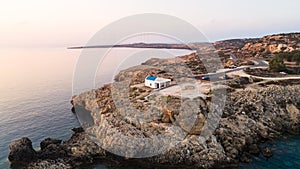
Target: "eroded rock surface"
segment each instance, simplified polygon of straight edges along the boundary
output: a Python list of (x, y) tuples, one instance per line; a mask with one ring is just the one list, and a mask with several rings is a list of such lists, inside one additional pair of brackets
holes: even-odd
[[(299, 93), (300, 95), (300, 85), (296, 85), (284, 86), (271, 84), (258, 89), (251, 89), (239, 90), (228, 94), (225, 107), (224, 112), (217, 128), (211, 136), (207, 138), (202, 137), (201, 134), (203, 123), (209, 112), (208, 106), (211, 104), (209, 100), (199, 102), (197, 124), (193, 124), (191, 129), (195, 130), (195, 132), (187, 132), (185, 137), (180, 140), (174, 140), (174, 145), (169, 149), (153, 157), (143, 158), (139, 160), (135, 159), (129, 159), (117, 156), (101, 148), (112, 146), (116, 143), (120, 143), (127, 145), (136, 145), (136, 138), (149, 138), (154, 137), (160, 134), (170, 134), (172, 126), (176, 126), (184, 131), (185, 124), (181, 124), (178, 118), (182, 112), (170, 113), (177, 109), (175, 102), (176, 98), (170, 97), (168, 99), (173, 101), (170, 107), (165, 108), (169, 120), (165, 120), (166, 116), (163, 111), (156, 110), (157, 112), (153, 114), (154, 119), (143, 124), (137, 122), (130, 118), (123, 118), (116, 109), (111, 97), (110, 86), (87, 92), (73, 98), (73, 105), (77, 105), (91, 113), (99, 112), (99, 115), (92, 115), (95, 126), (87, 127), (88, 132), (92, 134), (96, 134), (101, 131), (106, 131), (105, 137), (96, 144), (82, 129), (76, 129), (72, 137), (67, 141), (63, 142), (59, 140), (51, 139), (45, 139), (41, 144), (41, 150), (36, 151), (32, 148), (31, 141), (27, 138), (23, 138), (14, 142), (10, 146), (11, 152), (9, 158), (11, 162), (25, 162), (25, 168), (42, 168), (46, 166), (50, 168), (74, 168), (87, 164), (105, 161), (110, 164), (118, 166), (123, 165), (130, 165), (133, 160), (135, 165), (151, 168), (154, 166), (161, 168), (167, 167), (202, 168), (216, 168), (229, 167), (234, 168), (238, 166), (239, 162), (250, 162), (252, 157), (261, 153), (267, 157), (272, 157), (272, 140), (281, 136), (286, 133), (298, 134), (300, 130), (299, 120), (300, 116), (299, 112), (300, 104)], [(120, 133), (131, 139), (124, 140), (119, 141)], [(124, 149), (118, 147), (120, 152), (126, 150), (126, 145)], [(171, 115), (175, 122), (169, 119)], [(101, 125), (101, 129), (96, 127)], [(142, 147), (136, 147), (137, 150)]]

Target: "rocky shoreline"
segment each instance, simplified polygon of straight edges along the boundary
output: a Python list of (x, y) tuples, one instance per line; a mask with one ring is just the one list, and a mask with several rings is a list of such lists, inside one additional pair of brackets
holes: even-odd
[[(110, 153), (94, 143), (82, 129), (74, 129), (74, 133), (70, 139), (66, 141), (57, 140), (48, 138), (42, 141), (40, 145), (41, 149), (37, 151), (32, 148), (31, 141), (27, 138), (22, 138), (11, 143), (10, 148), (9, 160), (15, 165), (21, 164), (25, 168), (79, 168), (87, 164), (102, 163), (116, 167), (132, 165), (147, 168), (237, 168), (240, 162), (250, 162), (252, 157), (261, 153), (267, 158), (272, 156), (272, 140), (281, 137), (286, 134), (299, 134), (300, 128), (300, 101), (299, 97), (300, 91), (300, 85), (288, 85), (281, 83), (279, 84), (266, 84), (262, 87), (240, 90), (229, 93), (226, 103), (223, 115), (217, 128), (208, 140), (202, 143), (200, 135), (194, 134), (190, 134), (173, 148), (159, 155), (153, 157), (138, 159), (128, 159)], [(105, 93), (104, 91), (110, 92), (108, 87), (84, 93), (79, 97), (73, 99), (74, 106), (80, 101), (85, 103), (85, 109), (89, 110), (91, 104)], [(103, 113), (104, 120), (111, 120), (113, 129), (117, 123), (123, 122), (129, 128), (133, 126), (124, 120), (116, 118), (115, 112), (107, 110), (107, 112)], [(97, 97), (92, 99), (90, 92), (98, 93)], [(135, 126), (137, 130), (141, 130)], [(127, 132), (125, 128), (123, 131)]]
[[(113, 168), (131, 167), (138, 168), (197, 168), (201, 169), (220, 168), (238, 168), (241, 163), (249, 163), (253, 157), (261, 154), (266, 158), (272, 157), (273, 140), (289, 134), (300, 135), (300, 80), (264, 80), (247, 77), (218, 78), (218, 82), (210, 82), (192, 78), (207, 73), (207, 66), (215, 71), (221, 69), (219, 63), (226, 66), (250, 64), (244, 57), (261, 56), (272, 57), (272, 53), (280, 51), (284, 49), (282, 44), (277, 45), (278, 40), (288, 42), (292, 39), (299, 38), (299, 33), (289, 35), (267, 36), (261, 39), (253, 39), (224, 41), (213, 44), (218, 51), (212, 50), (211, 45), (202, 46), (204, 49), (191, 54), (170, 59), (163, 59), (153, 58), (140, 65), (121, 71), (115, 78), (115, 82), (73, 97), (71, 101), (72, 107), (83, 127), (73, 129), (74, 133), (69, 140), (65, 141), (49, 138), (41, 142), (39, 151), (34, 149), (29, 138), (23, 138), (16, 140), (9, 145), (10, 153), (8, 158), (12, 165), (20, 168), (31, 169), (49, 168), (54, 169), (66, 168), (67, 169), (80, 168), (94, 164), (104, 164)], [(175, 87), (170, 95), (144, 87), (143, 83), (147, 74), (172, 79), (172, 85), (189, 84), (181, 86), (183, 90), (193, 90), (195, 84), (201, 87), (201, 93), (193, 93), (184, 97), (179, 97)], [(291, 45), (284, 47), (287, 51), (299, 50), (298, 41), (292, 41)], [(144, 156), (152, 150), (158, 153), (161, 149), (165, 150), (153, 156)], [(234, 53), (238, 59), (235, 64), (228, 58)], [(221, 116), (209, 110), (223, 109)], [(218, 52), (223, 63), (214, 57)], [(207, 122), (212, 116), (216, 121)], [(212, 109), (212, 105), (216, 105), (216, 109)], [(221, 104), (225, 99), (224, 108)], [(195, 49), (201, 46), (194, 45)], [(167, 149), (163, 149), (166, 145)]]

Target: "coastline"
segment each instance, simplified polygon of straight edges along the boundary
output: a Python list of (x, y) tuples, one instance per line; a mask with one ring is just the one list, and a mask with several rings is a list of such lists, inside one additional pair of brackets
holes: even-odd
[[(163, 99), (159, 100), (153, 100), (149, 97), (145, 98), (152, 90), (145, 89), (143, 85), (144, 77), (149, 74), (165, 78), (176, 79), (164, 70), (171, 70), (175, 67), (179, 68), (172, 59), (151, 59), (142, 64), (122, 71), (115, 77), (115, 81), (98, 89), (90, 90), (73, 97), (71, 101), (74, 111), (79, 118), (83, 118), (85, 132), (80, 128), (74, 129), (74, 133), (70, 139), (66, 141), (57, 140), (49, 138), (41, 142), (41, 150), (36, 151), (32, 147), (31, 142), (27, 137), (14, 141), (10, 146), (9, 160), (14, 164), (21, 164), (26, 168), (46, 168), (44, 167), (76, 168), (87, 165), (101, 163), (116, 167), (135, 165), (137, 167), (154, 168), (238, 168), (240, 163), (250, 163), (252, 158), (261, 155), (267, 158), (273, 157), (273, 141), (286, 135), (300, 135), (300, 102), (299, 97), (300, 93), (300, 79), (289, 80), (284, 78), (264, 78), (258, 79), (250, 75), (239, 76), (245, 73), (242, 68), (232, 72), (239, 72), (221, 80), (213, 83), (219, 87), (201, 91), (203, 93), (192, 99), (199, 105), (191, 108), (197, 112), (195, 123), (187, 124), (185, 120), (190, 118), (189, 114), (179, 114), (179, 106), (190, 106), (187, 97), (180, 100), (179, 96), (155, 92)], [(168, 140), (159, 144), (166, 145), (171, 143), (175, 146), (152, 157), (137, 158), (123, 157), (110, 153), (111, 150), (123, 153), (128, 153), (127, 145), (140, 145), (134, 138), (147, 139), (152, 138), (162, 133), (169, 135), (174, 135), (170, 129), (175, 126), (185, 132), (187, 136), (180, 140)], [(164, 109), (153, 111), (154, 120), (141, 124), (133, 117), (123, 117), (114, 102), (123, 99), (115, 100), (115, 96), (122, 98), (124, 93), (120, 92), (112, 93), (114, 85), (123, 83), (126, 85), (130, 84), (129, 96), (128, 100), (129, 104), (141, 112), (149, 108), (149, 102), (158, 107), (162, 107), (162, 100), (167, 100)], [(226, 101), (223, 113), (216, 129), (209, 137), (205, 138), (200, 134), (204, 129), (206, 119), (213, 114), (209, 111), (213, 96), (217, 94), (219, 90), (226, 90)], [(177, 57), (192, 69), (194, 74), (201, 76), (205, 71), (205, 67), (197, 57), (197, 52), (189, 55)], [(147, 147), (130, 147), (138, 153)], [(127, 135), (129, 140), (120, 139), (120, 133)], [(202, 83), (209, 86), (210, 82), (195, 79)], [(180, 69), (180, 76), (187, 76), (184, 71)], [(127, 79), (133, 79), (129, 84)], [(81, 113), (86, 113), (86, 119)], [(158, 144), (152, 146), (157, 149)], [(131, 115), (138, 114), (133, 111)], [(93, 136), (92, 141), (88, 135)], [(185, 86), (188, 91), (190, 86)]]
[[(257, 93), (266, 94), (276, 93), (274, 98), (261, 97), (250, 90), (237, 91), (236, 94), (230, 96), (233, 100), (230, 101), (221, 120), (220, 125), (214, 134), (215, 141), (211, 140), (212, 148), (207, 145), (209, 150), (214, 150), (219, 143), (222, 147), (221, 151), (225, 155), (222, 162), (219, 158), (205, 158), (206, 163), (198, 160), (198, 164), (206, 165), (202, 167), (195, 162), (189, 161), (193, 155), (188, 158), (180, 155), (182, 151), (182, 147), (167, 155), (165, 154), (150, 158), (129, 160), (112, 154), (106, 151), (89, 139), (82, 129), (74, 129), (75, 132), (69, 140), (65, 142), (58, 142), (52, 139), (48, 139), (42, 149), (33, 154), (40, 154), (33, 158), (22, 162), (28, 168), (39, 168), (46, 165), (55, 165), (73, 168), (80, 166), (89, 164), (106, 163), (112, 166), (126, 166), (132, 164), (139, 164), (144, 167), (151, 167), (155, 166), (159, 168), (167, 168), (182, 167), (187, 168), (191, 167), (204, 168), (238, 168), (240, 162), (249, 162), (252, 157), (263, 153), (265, 147), (259, 147), (262, 143), (267, 144), (268, 148), (272, 147), (272, 140), (284, 136), (284, 133), (299, 134), (300, 124), (292, 119), (291, 110), (282, 110), (280, 104), (283, 100), (291, 104), (300, 105), (299, 100), (293, 100), (299, 92), (300, 86), (296, 85), (284, 86), (271, 84), (260, 89)], [(248, 101), (255, 98), (263, 98), (257, 101), (263, 104), (267, 101), (274, 101), (276, 107), (270, 106), (261, 108), (269, 110), (253, 114), (255, 112), (233, 111), (228, 111), (234, 108), (238, 108), (237, 104), (242, 104), (245, 109), (249, 109), (249, 106)], [(201, 145), (195, 146), (188, 145), (188, 150), (192, 151)], [(278, 113), (265, 113), (274, 109), (279, 109)], [(176, 158), (179, 154), (183, 160), (181, 162)], [(196, 138), (191, 135), (188, 139), (191, 140)], [(74, 106), (79, 103), (73, 100)], [(265, 120), (271, 120), (267, 124)], [(275, 115), (277, 118), (270, 118)], [(281, 123), (281, 128), (277, 125)], [(61, 149), (66, 152), (61, 153)], [(57, 159), (62, 159), (62, 161), (57, 161)], [(261, 120), (252, 120), (256, 118)], [(247, 134), (248, 129), (251, 132)], [(19, 142), (17, 140), (13, 145)], [(279, 94), (284, 92), (285, 95)], [(300, 114), (296, 114), (298, 118)], [(21, 159), (16, 161), (19, 163)], [(160, 162), (164, 159), (165, 162)], [(87, 92), (86, 94), (91, 94)]]

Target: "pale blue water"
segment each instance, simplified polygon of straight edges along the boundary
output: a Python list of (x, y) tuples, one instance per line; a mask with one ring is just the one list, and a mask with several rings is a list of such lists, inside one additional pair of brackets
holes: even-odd
[[(4, 49), (0, 48), (0, 169), (7, 169), (10, 165), (7, 159), (9, 151), (9, 145), (12, 141), (21, 137), (29, 137), (32, 141), (35, 148), (39, 148), (39, 143), (44, 139), (48, 137), (66, 140), (70, 137), (72, 133), (71, 129), (80, 126), (76, 116), (70, 111), (71, 107), (70, 100), (72, 96), (72, 83), (73, 73), (76, 63), (77, 58), (80, 54), (81, 50), (67, 50), (63, 47), (61, 48), (16, 48)], [(98, 74), (97, 83), (99, 86), (111, 81), (114, 78), (107, 76), (108, 72), (115, 70), (113, 69), (109, 70), (105, 69), (105, 72)], [(123, 55), (129, 50), (123, 49), (112, 55), (113, 61), (117, 58), (122, 60)], [(190, 51), (178, 50), (178, 55), (182, 55), (190, 53)], [(135, 64), (139, 64), (146, 59), (141, 57)], [(109, 63), (108, 68), (114, 68), (113, 63)], [(124, 68), (132, 65), (120, 65)], [(103, 168), (103, 166), (94, 166), (97, 168)], [(133, 49), (136, 51), (143, 51), (139, 49)]]
[(67, 51), (63, 48), (49, 48), (45, 49), (0, 49), (0, 169), (6, 169), (10, 166), (7, 159), (9, 151), (9, 143), (21, 137), (28, 137), (32, 140), (34, 148), (38, 148), (39, 142), (48, 137), (63, 139), (69, 138), (72, 133), (71, 129), (79, 126), (76, 116), (70, 111), (71, 107), (70, 100), (72, 96), (72, 74), (76, 59), (75, 53)]
[(31, 88), (14, 88), (13, 91), (17, 94), (13, 97), (11, 97), (10, 89), (6, 93), (2, 92), (0, 99), (1, 114), (0, 119), (0, 161), (0, 168), (2, 169), (9, 168), (9, 164), (7, 161), (9, 143), (13, 140), (24, 136), (28, 137), (32, 140), (34, 148), (39, 146), (39, 142), (48, 137), (63, 139), (69, 138), (72, 132), (71, 129), (80, 125), (79, 124), (74, 114), (70, 111), (71, 107), (70, 102), (71, 94), (71, 83), (60, 81), (50, 82), (52, 81), (43, 81), (38, 83), (33, 84)]
[(274, 150), (274, 156), (269, 159), (267, 159), (261, 156), (253, 158), (252, 162), (249, 164), (241, 166), (240, 169), (300, 169), (300, 136), (291, 136), (286, 139), (282, 139), (278, 140), (275, 141)]

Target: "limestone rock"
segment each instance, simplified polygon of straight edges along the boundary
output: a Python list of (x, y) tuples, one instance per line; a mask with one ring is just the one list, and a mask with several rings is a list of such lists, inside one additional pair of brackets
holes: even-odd
[(61, 144), (62, 140), (60, 140), (49, 138), (47, 138), (41, 142), (40, 145), (41, 150), (43, 150), (49, 145), (53, 144), (57, 145)]
[(36, 151), (33, 149), (31, 140), (28, 138), (26, 137), (24, 137), (20, 139), (14, 141), (9, 145), (10, 151), (8, 158), (11, 162), (29, 162), (35, 159), (36, 157)]

